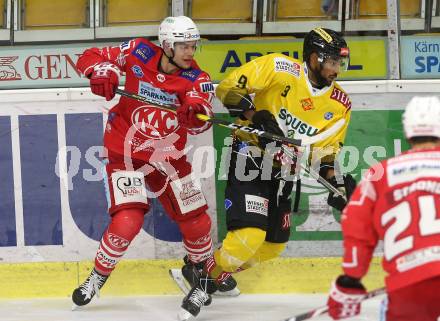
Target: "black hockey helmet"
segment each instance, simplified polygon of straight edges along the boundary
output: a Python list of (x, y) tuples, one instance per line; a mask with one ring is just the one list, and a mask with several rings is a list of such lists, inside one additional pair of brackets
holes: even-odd
[(329, 58), (337, 60), (340, 60), (341, 66), (345, 71), (348, 67), (349, 59), (349, 49), (346, 42), (340, 33), (330, 29), (322, 28), (315, 28), (308, 33), (305, 37), (303, 47), (303, 60), (308, 63), (310, 57), (313, 52), (317, 52), (319, 62), (322, 63)]

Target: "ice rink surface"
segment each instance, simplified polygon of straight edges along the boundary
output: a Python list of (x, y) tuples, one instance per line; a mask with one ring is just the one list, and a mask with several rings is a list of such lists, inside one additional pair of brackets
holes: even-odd
[[(0, 320), (5, 321), (154, 321), (176, 321), (178, 312), (183, 296), (143, 296), (139, 297), (102, 297), (93, 301), (86, 307), (71, 311), (71, 302), (70, 298), (62, 299), (4, 300), (0, 300)], [(235, 298), (214, 297), (211, 305), (203, 308), (196, 320), (203, 321), (282, 321), (288, 317), (294, 316), (325, 305), (327, 295), (247, 295), (243, 294)], [(361, 316), (346, 320), (355, 321), (374, 321), (379, 320), (380, 303), (384, 296), (367, 300), (363, 303)], [(329, 316), (319, 316), (310, 320), (317, 321), (331, 320)]]

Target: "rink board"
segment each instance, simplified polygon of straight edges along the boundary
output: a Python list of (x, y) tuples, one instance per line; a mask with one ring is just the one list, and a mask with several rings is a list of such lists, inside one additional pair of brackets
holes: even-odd
[[(0, 204), (0, 273), (1, 284), (0, 297), (65, 296), (87, 275), (98, 246), (98, 242), (108, 222), (107, 207), (102, 182), (102, 134), (110, 103), (91, 95), (88, 89), (36, 90), (32, 91), (2, 91), (0, 102), (0, 194), (2, 198)], [(327, 290), (329, 281), (340, 272), (339, 259), (319, 257), (340, 256), (342, 252), (339, 218), (325, 203), (326, 190), (311, 182), (304, 186), (299, 213), (293, 216), (292, 236), (282, 259), (237, 276), (244, 279), (242, 289), (245, 293), (296, 291), (310, 292)], [(139, 235), (133, 242), (112, 278), (121, 275), (121, 280), (113, 290), (115, 295), (133, 293), (176, 293), (177, 289), (168, 278), (167, 269), (181, 265), (177, 260), (184, 256), (180, 233), (176, 225), (170, 221), (159, 203), (153, 200), (151, 210)], [(403, 86), (403, 93), (353, 95), (353, 117), (347, 137), (348, 156), (358, 154), (360, 161), (350, 171), (358, 178), (363, 170), (376, 161), (400, 153), (405, 147), (400, 122), (402, 109), (413, 94)], [(225, 233), (223, 197), (225, 178), (212, 158), (203, 167), (209, 175), (202, 180), (202, 187), (207, 197), (215, 241), (221, 241)], [(225, 147), (223, 143), (228, 132), (216, 128), (189, 141), (193, 146), (189, 158), (199, 146), (216, 146), (217, 162), (221, 161)], [(218, 117), (225, 117), (217, 103), (215, 111)], [(124, 273), (125, 269), (134, 281), (132, 286)], [(327, 276), (323, 283), (315, 276)], [(381, 282), (382, 278), (372, 277), (373, 282)], [(372, 92), (379, 87), (372, 84)], [(202, 153), (193, 159), (200, 160)]]
[[(235, 275), (241, 291), (248, 294), (261, 293), (327, 293), (332, 280), (341, 273), (341, 258), (280, 258), (264, 263), (248, 271), (244, 271)], [(23, 298), (63, 297), (69, 297), (78, 284), (87, 278), (93, 265), (92, 261), (82, 262), (62, 262), (0, 264), (0, 278), (1, 284), (0, 299)], [(168, 268), (181, 268), (181, 260), (122, 260), (110, 277), (102, 291), (102, 295), (109, 296), (164, 295), (174, 295), (182, 293), (168, 275)], [(375, 257), (368, 274), (364, 281), (365, 285), (371, 289), (383, 286), (383, 273), (380, 266), (380, 259)]]
[[(102, 135), (111, 103), (90, 94), (88, 90), (50, 90), (3, 92), (0, 102), (0, 142), (3, 147), (0, 159), (0, 193), (2, 197), (0, 204), (0, 256), (3, 262), (71, 262), (87, 260), (94, 257), (101, 236), (109, 221), (106, 197), (103, 186)], [(398, 103), (391, 107), (379, 109), (364, 108), (363, 103), (354, 101), (353, 114), (343, 158), (344, 171), (351, 172), (358, 179), (363, 171), (375, 162), (398, 153), (405, 147), (400, 121), (402, 103)], [(297, 257), (320, 256), (336, 256), (342, 254), (339, 213), (331, 209), (326, 203), (328, 192), (315, 181), (303, 177), (300, 211), (292, 215), (292, 232), (286, 256)], [(229, 148), (227, 143), (229, 131), (216, 127), (200, 135), (191, 136), (187, 146), (191, 147), (188, 158), (198, 170), (202, 179), (202, 186), (209, 208), (208, 213), (212, 219), (214, 241), (222, 240), (225, 234), (224, 204), (223, 193), (226, 180), (226, 172), (222, 170)], [(170, 220), (159, 202), (153, 198), (150, 212), (146, 217), (143, 227), (125, 255), (126, 259), (175, 259), (184, 256), (180, 233), (176, 224)], [(217, 117), (225, 117), (221, 109), (217, 103), (215, 112)], [(357, 160), (353, 165), (351, 159)]]

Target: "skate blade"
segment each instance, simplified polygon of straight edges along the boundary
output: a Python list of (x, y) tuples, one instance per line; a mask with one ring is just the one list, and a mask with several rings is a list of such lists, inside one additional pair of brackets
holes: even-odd
[(181, 308), (177, 316), (178, 320), (181, 321), (188, 321), (195, 320), (195, 318), (192, 314), (185, 310), (186, 309)]
[(212, 294), (215, 296), (224, 297), (236, 297), (240, 295), (241, 293), (237, 286), (233, 289), (228, 291), (223, 291), (223, 292), (218, 290)]
[(169, 274), (179, 288), (183, 293), (185, 295), (187, 295), (188, 294), (190, 290), (184, 278), (180, 269), (170, 269), (169, 272)]
[(71, 311), (76, 311), (81, 309), (81, 306), (79, 306), (74, 303), (72, 303)]

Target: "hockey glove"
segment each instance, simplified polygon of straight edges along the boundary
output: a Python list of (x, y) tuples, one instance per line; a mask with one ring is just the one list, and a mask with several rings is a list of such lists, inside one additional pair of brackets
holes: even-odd
[(330, 183), (344, 194), (346, 195), (346, 200), (340, 196), (336, 196), (334, 193), (330, 192), (327, 201), (328, 205), (340, 211), (344, 209), (352, 194), (356, 187), (356, 182), (353, 177), (349, 174), (343, 176), (343, 184), (338, 183), (335, 176), (331, 177), (328, 181)]
[(197, 134), (205, 131), (210, 128), (212, 124), (204, 121), (197, 118), (196, 114), (202, 114), (211, 117), (213, 116), (212, 110), (210, 104), (202, 97), (196, 92), (187, 92), (186, 98), (182, 105), (178, 107), (177, 112), (176, 110), (178, 120), (180, 125), (188, 129), (191, 134)]
[[(262, 110), (256, 112), (253, 116), (251, 121), (254, 128), (262, 130), (269, 133), (284, 137), (284, 133), (279, 126), (273, 114), (266, 110)], [(263, 137), (259, 137), (258, 143), (259, 147), (265, 150), (267, 144), (274, 142), (271, 140)], [(281, 146), (278, 143), (277, 146)]]
[(101, 96), (105, 97), (107, 101), (111, 100), (115, 95), (115, 91), (119, 84), (119, 79), (121, 75), (120, 69), (115, 65), (106, 61), (95, 66), (90, 78), (90, 84), (92, 93)]
[(255, 110), (255, 106), (253, 104), (252, 98), (248, 95), (247, 94), (243, 96), (242, 97), (236, 104), (232, 104), (224, 103), (224, 105), (228, 110), (231, 117), (238, 117), (242, 115), (245, 111), (251, 110)]
[(346, 275), (340, 275), (332, 284), (327, 303), (329, 316), (331, 316), (333, 320), (337, 320), (354, 316), (359, 314), (361, 310), (361, 302), (367, 293), (365, 288), (359, 279), (353, 278)]

